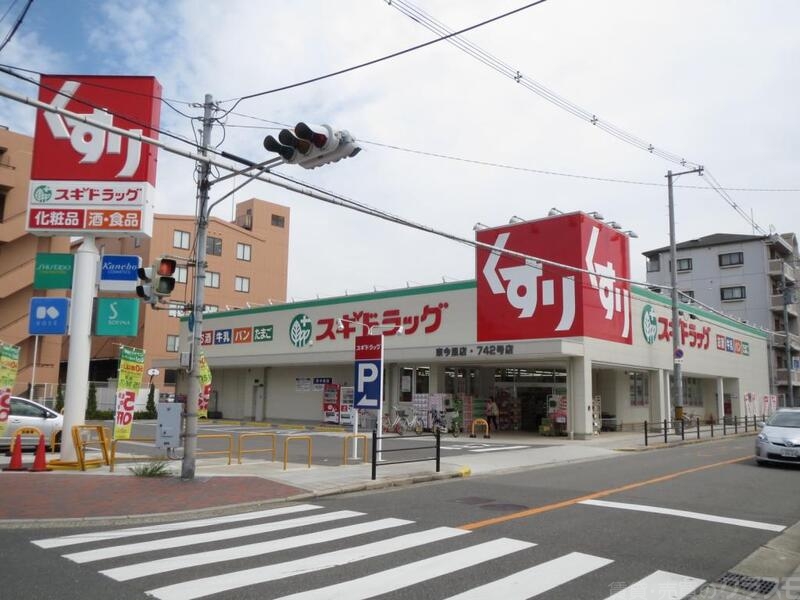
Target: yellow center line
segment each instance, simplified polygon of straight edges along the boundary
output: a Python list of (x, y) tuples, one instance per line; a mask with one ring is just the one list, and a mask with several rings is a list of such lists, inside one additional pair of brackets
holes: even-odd
[(573, 498), (550, 504), (488, 519), (465, 524), (458, 527), (467, 530), (473, 530), (535, 515), (571, 506), (584, 501), (603, 497), (641, 487), (674, 479), (681, 476), (746, 460), (753, 457), (750, 455), (696, 467), (645, 480), (639, 481)]

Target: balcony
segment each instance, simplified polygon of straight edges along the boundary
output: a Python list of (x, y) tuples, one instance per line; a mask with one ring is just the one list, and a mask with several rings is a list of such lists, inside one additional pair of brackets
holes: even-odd
[(794, 270), (791, 265), (780, 259), (771, 259), (769, 262), (769, 275), (774, 277), (781, 278), (785, 276), (786, 280), (792, 282), (796, 282), (796, 275)]
[[(782, 314), (784, 306), (783, 299), (783, 294), (773, 294), (771, 297), (771, 303), (770, 307), (771, 311), (775, 312), (779, 312)], [(798, 317), (798, 310), (796, 302), (795, 304), (788, 304), (788, 311), (789, 315), (794, 317)]]
[[(787, 377), (788, 372), (786, 368), (782, 369), (775, 369), (775, 384), (779, 386), (788, 386), (788, 381)], [(800, 371), (796, 370), (792, 370), (792, 383), (794, 387), (800, 385)]]
[[(770, 344), (780, 348), (785, 348), (786, 340), (786, 334), (783, 332), (774, 332), (771, 337)], [(796, 352), (800, 352), (800, 336), (792, 333), (790, 336), (790, 340), (792, 351)]]

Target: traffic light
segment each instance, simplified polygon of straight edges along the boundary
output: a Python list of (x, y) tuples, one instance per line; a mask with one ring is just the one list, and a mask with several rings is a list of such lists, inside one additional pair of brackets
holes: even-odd
[(137, 275), (140, 281), (139, 285), (136, 286), (136, 290), (137, 296), (154, 305), (158, 299), (152, 291), (153, 269), (152, 267), (141, 267), (137, 269)]
[(281, 130), (277, 139), (270, 135), (265, 138), (264, 146), (268, 151), (278, 153), (288, 164), (297, 164), (305, 168), (310, 169), (356, 155), (361, 149), (351, 135), (345, 130), (333, 130), (329, 125), (310, 125), (300, 121), (293, 130), (285, 129)]
[(176, 281), (174, 275), (177, 265), (176, 260), (164, 257), (160, 257), (157, 261), (153, 263), (152, 272), (153, 277), (152, 286), (152, 292), (159, 298), (166, 297), (170, 295), (174, 289)]

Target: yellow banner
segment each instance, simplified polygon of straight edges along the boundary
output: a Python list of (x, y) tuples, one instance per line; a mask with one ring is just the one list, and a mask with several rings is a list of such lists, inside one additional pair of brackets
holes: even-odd
[(10, 412), (10, 401), (17, 374), (19, 360), (20, 348), (16, 346), (4, 345), (0, 345), (0, 435), (4, 435), (7, 428), (7, 423)]
[(199, 358), (200, 394), (198, 398), (198, 418), (208, 418), (208, 408), (211, 391), (212, 375), (204, 353), (201, 352)]
[(121, 347), (116, 400), (116, 412), (114, 424), (114, 439), (130, 439), (135, 409), (135, 403), (142, 381), (144, 370), (144, 350)]

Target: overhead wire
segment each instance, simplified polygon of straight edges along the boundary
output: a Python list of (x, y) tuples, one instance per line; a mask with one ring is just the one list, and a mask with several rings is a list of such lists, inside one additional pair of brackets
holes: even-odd
[(15, 35), (22, 23), (29, 9), (33, 2), (33, 0), (28, 0), (24, 8), (4, 40), (0, 44), (0, 53), (2, 51)]

